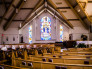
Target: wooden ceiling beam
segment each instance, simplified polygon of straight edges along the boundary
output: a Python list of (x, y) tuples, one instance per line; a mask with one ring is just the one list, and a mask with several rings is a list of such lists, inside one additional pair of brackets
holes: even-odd
[(83, 5), (79, 3), (79, 0), (76, 0), (76, 1), (78, 4), (80, 8), (83, 12), (87, 18), (90, 23), (92, 23), (92, 21), (88, 15), (88, 12), (87, 14), (82, 6)]
[(1, 24), (6, 15), (7, 13), (8, 15), (8, 12), (12, 6), (12, 4), (13, 4), (15, 0), (13, 0), (8, 9), (4, 14), (1, 20), (0, 19), (0, 24)]
[(56, 2), (57, 6), (58, 5), (62, 4), (62, 2)]
[[(8, 22), (5, 23), (3, 27), (4, 30), (7, 30), (9, 26), (12, 22), (12, 21), (15, 17), (17, 15), (16, 10), (17, 9), (15, 9), (12, 14), (8, 21)], [(21, 7), (23, 6), (24, 2), (24, 0), (20, 0), (17, 6), (18, 12), (19, 12)]]
[(70, 0), (65, 0), (66, 2), (71, 8), (74, 13), (78, 18), (81, 22), (83, 26), (87, 29), (88, 29), (88, 26), (87, 25), (82, 19), (74, 8), (69, 1)]
[[(23, 23), (22, 23), (22, 28), (27, 22), (29, 22), (32, 18), (30, 16), (31, 16), (32, 13), (36, 11), (41, 5), (43, 5), (44, 2), (44, 0), (39, 0), (39, 2), (37, 3), (37, 5), (35, 5), (34, 9), (28, 15)], [(30, 17), (30, 18), (29, 18)]]
[[(79, 4), (77, 3), (72, 7), (74, 8)], [(72, 6), (72, 5), (71, 4), (71, 6)]]
[(20, 8), (20, 10), (33, 10), (35, 8)]
[(57, 10), (57, 6), (50, 0), (47, 0), (49, 5), (57, 11), (62, 17), (63, 18), (65, 18), (63, 20), (69, 27), (73, 29), (73, 25), (68, 21), (67, 20), (67, 19), (62, 13), (58, 8)]
[(60, 12), (65, 13), (68, 11), (64, 10)]
[(79, 19), (66, 19), (69, 21), (79, 21)]
[(72, 9), (69, 7), (57, 7), (57, 9)]
[(88, 3), (92, 3), (92, 1), (88, 1)]

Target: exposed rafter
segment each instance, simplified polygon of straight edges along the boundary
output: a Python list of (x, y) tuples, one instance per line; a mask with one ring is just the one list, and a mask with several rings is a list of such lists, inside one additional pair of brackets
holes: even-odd
[(57, 10), (57, 6), (50, 0), (48, 0), (48, 4), (53, 8), (64, 18), (63, 21), (71, 28), (73, 28), (73, 26), (62, 13), (58, 8)]
[(20, 8), (20, 10), (33, 10), (35, 8)]
[(72, 10), (79, 19), (84, 27), (87, 29), (88, 29), (87, 25), (86, 24), (79, 15), (74, 8), (74, 6), (72, 6), (70, 2), (68, 1), (70, 0), (65, 0), (67, 4), (71, 7)]
[(86, 16), (88, 20), (92, 23), (92, 21), (88, 15), (85, 11), (82, 6), (79, 2), (79, 0), (76, 0), (76, 2), (77, 2), (79, 6), (82, 10)]
[(57, 6), (58, 5), (62, 4), (62, 2), (56, 2)]
[(72, 9), (69, 7), (57, 7), (57, 9)]
[(68, 11), (65, 10), (60, 12), (65, 13)]
[(66, 19), (69, 21), (79, 21), (79, 19)]
[(43, 6), (44, 0), (39, 0), (38, 4), (37, 4), (34, 8), (28, 15), (25, 20), (22, 24), (22, 27), (33, 18), (30, 17), (32, 13), (36, 11), (42, 4)]
[(88, 1), (88, 3), (92, 3), (92, 1)]
[(6, 15), (7, 13), (8, 15), (8, 12), (12, 6), (12, 4), (13, 4), (15, 0), (13, 0), (8, 9), (4, 14), (1, 20), (0, 19), (0, 24), (1, 24)]
[[(12, 14), (8, 21), (8, 23), (7, 21), (3, 27), (4, 30), (8, 30), (7, 29), (12, 22), (12, 21), (15, 17), (17, 15), (16, 10), (17, 9), (15, 9)], [(18, 12), (23, 5), (24, 3), (24, 0), (20, 0), (17, 6)]]
[(72, 7), (74, 8), (79, 4), (77, 3)]

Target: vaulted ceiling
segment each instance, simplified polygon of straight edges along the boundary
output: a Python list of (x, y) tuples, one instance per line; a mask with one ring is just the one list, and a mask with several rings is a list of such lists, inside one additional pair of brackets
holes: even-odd
[(23, 26), (24, 26), (31, 20), (39, 13), (43, 10), (46, 9), (47, 9), (54, 13), (57, 17), (67, 24), (70, 28), (74, 28), (72, 27), (75, 26), (75, 23), (79, 23), (83, 25), (87, 30), (92, 22), (92, 12), (91, 8), (92, 4), (92, 0), (0, 0), (0, 25), (2, 25), (4, 30), (7, 30), (10, 26), (11, 24), (15, 24), (16, 22), (17, 26), (19, 26), (21, 22), (23, 28)]

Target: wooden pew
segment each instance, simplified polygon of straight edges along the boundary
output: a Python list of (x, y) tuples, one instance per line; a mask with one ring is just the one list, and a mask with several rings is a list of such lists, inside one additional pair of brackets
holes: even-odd
[(31, 68), (26, 68), (13, 66), (2, 64), (0, 64), (0, 69), (29, 69)]
[(92, 48), (68, 48), (68, 50), (64, 50), (64, 52), (79, 52), (77, 51), (84, 52), (92, 52)]
[(30, 56), (29, 59), (33, 61), (42, 61), (43, 58), (45, 58), (48, 63), (51, 58), (54, 64), (55, 63), (61, 63), (74, 64), (84, 64), (85, 61), (88, 61), (90, 65), (91, 63), (92, 65), (92, 59), (88, 59), (78, 58), (63, 58), (51, 57), (43, 57), (45, 56), (40, 57), (34, 56)]
[[(62, 67), (58, 69), (92, 69), (92, 65), (78, 64), (71, 64), (57, 63), (48, 62), (36, 61), (27, 60), (19, 59), (18, 58), (13, 60), (17, 61), (15, 62), (15, 66), (17, 66), (17, 65), (21, 67), (28, 67), (26, 68), (30, 67), (28, 68), (39, 69), (57, 69), (59, 68), (55, 68), (59, 66), (60, 67)], [(30, 62), (30, 66), (29, 64)]]
[(92, 57), (92, 55), (68, 55), (56, 54), (45, 54), (42, 56), (49, 57), (56, 57), (69, 58), (80, 58), (91, 59)]

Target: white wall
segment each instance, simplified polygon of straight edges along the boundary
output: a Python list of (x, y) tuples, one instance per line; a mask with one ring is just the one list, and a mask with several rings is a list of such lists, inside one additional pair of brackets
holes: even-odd
[(86, 29), (84, 27), (81, 23), (80, 21), (71, 21), (71, 22), (74, 27), (74, 29), (70, 29), (69, 31), (70, 32), (68, 33), (73, 35), (73, 40), (81, 40), (81, 35), (83, 34), (88, 36), (89, 39), (89, 31)]
[[(4, 41), (5, 44), (14, 44), (19, 43), (19, 32), (18, 28), (10, 28), (12, 27), (8, 28), (5, 32), (2, 28), (4, 26), (1, 26), (0, 29), (0, 43), (1, 45)], [(13, 36), (15, 39), (15, 41), (13, 41)], [(8, 42), (6, 39), (8, 36)], [(3, 33), (3, 37), (2, 35)]]
[[(56, 18), (57, 19), (53, 18), (53, 16), (48, 13), (42, 13), (42, 14), (30, 22), (28, 25), (21, 29), (21, 33), (19, 34), (22, 34), (24, 39), (24, 42), (27, 43), (28, 43), (29, 33), (28, 29), (31, 24), (32, 26), (32, 42), (35, 43), (54, 43), (56, 41), (60, 41), (60, 25), (61, 23), (64, 29), (64, 33), (63, 31), (64, 35), (64, 40), (69, 40), (69, 28), (67, 27), (63, 24)], [(40, 21), (42, 17), (45, 17), (43, 16), (48, 16), (51, 20), (51, 40), (47, 41), (42, 41), (40, 37), (40, 32), (41, 34), (40, 30), (40, 26), (41, 22)]]
[[(9, 28), (8, 30), (3, 32), (4, 36), (3, 35), (3, 40), (5, 43), (6, 44), (14, 44), (19, 43), (19, 33), (18, 28)], [(8, 42), (6, 39), (8, 36)], [(13, 38), (15, 38), (15, 41), (13, 41)]]

